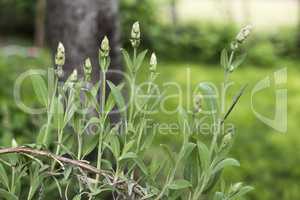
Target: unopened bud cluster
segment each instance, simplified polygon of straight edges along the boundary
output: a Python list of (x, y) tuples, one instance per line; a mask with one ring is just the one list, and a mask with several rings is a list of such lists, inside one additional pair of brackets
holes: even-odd
[[(99, 52), (99, 60), (102, 71), (106, 72), (110, 63), (109, 53), (110, 51), (109, 41), (107, 37), (105, 36), (101, 42), (101, 46)], [(63, 66), (65, 63), (65, 49), (62, 43), (58, 43), (57, 51), (55, 57), (55, 62), (56, 68), (55, 72), (58, 78), (62, 78), (64, 75)], [(88, 82), (91, 81), (92, 72), (92, 68), (91, 59), (87, 58), (84, 63), (83, 69), (84, 73), (84, 80)], [(69, 81), (73, 83), (77, 82), (78, 80), (78, 73), (76, 69), (75, 69), (69, 77)]]
[(77, 69), (74, 69), (72, 73), (69, 78), (69, 81), (73, 83), (76, 83), (78, 79), (78, 74)]
[(247, 39), (250, 35), (252, 31), (252, 26), (250, 25), (248, 25), (246, 26), (240, 30), (240, 31), (237, 35), (234, 41), (232, 42), (231, 47), (232, 50), (237, 50), (239, 47), (239, 45), (243, 44)]
[(84, 75), (85, 81), (89, 81), (91, 80), (92, 66), (91, 61), (88, 57), (85, 61), (84, 68)]
[(155, 53), (152, 53), (150, 60), (150, 72), (155, 73), (157, 68), (157, 58)]
[(101, 47), (99, 51), (99, 61), (102, 72), (106, 72), (108, 68), (108, 67), (110, 64), (110, 57), (109, 59), (110, 47), (109, 41), (107, 37), (108, 36), (105, 36), (102, 41), (101, 43)]
[(130, 38), (131, 43), (134, 48), (138, 48), (140, 44), (140, 37), (141, 35), (139, 22), (135, 22), (132, 27), (131, 34), (131, 40)]
[(62, 43), (60, 42), (59, 42), (56, 55), (55, 56), (55, 65), (57, 66), (56, 73), (59, 78), (62, 78), (64, 73), (63, 74), (63, 70), (62, 68), (65, 63), (65, 49)]
[(194, 112), (197, 113), (201, 112), (202, 110), (202, 96), (200, 95), (196, 95), (194, 98)]
[(101, 46), (100, 53), (102, 57), (108, 57), (109, 55), (110, 50), (109, 41), (107, 37), (108, 36), (105, 36), (102, 41), (101, 44)]
[(150, 69), (149, 67), (150, 75), (151, 79), (154, 80), (156, 78), (157, 74), (157, 58), (155, 53), (152, 53), (150, 60)]

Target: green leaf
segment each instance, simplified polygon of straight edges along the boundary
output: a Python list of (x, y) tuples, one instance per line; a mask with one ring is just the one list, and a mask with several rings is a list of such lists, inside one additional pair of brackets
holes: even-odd
[(245, 53), (243, 53), (243, 54), (236, 58), (236, 59), (232, 64), (233, 69), (235, 69), (239, 67), (246, 59), (247, 58), (247, 54)]
[(195, 147), (196, 145), (193, 143), (187, 143), (183, 145), (185, 146), (184, 147), (182, 152), (181, 154), (183, 155), (180, 155), (180, 159), (186, 159), (188, 156), (189, 158), (189, 156)]
[(76, 112), (77, 108), (75, 101), (75, 96), (76, 92), (72, 89), (69, 94), (68, 100), (65, 113), (64, 118), (63, 127), (65, 127), (72, 118), (73, 117), (75, 112)]
[(178, 113), (178, 119), (180, 127), (180, 129), (183, 134), (184, 138), (184, 142), (187, 142), (188, 138), (188, 135), (189, 137), (191, 131), (190, 128), (188, 120), (189, 119), (188, 116), (187, 112), (181, 107), (180, 106)]
[(4, 198), (6, 200), (18, 200), (18, 197), (13, 194), (12, 194), (7, 191), (0, 188), (0, 197)]
[[(108, 97), (105, 104), (105, 110), (104, 108), (105, 113), (104, 120), (105, 120), (114, 107), (116, 103), (114, 99), (114, 97), (112, 93), (112, 91), (108, 96)], [(123, 83), (122, 83), (118, 85), (117, 88), (119, 91), (123, 91), (122, 90), (125, 84)]]
[(220, 192), (216, 192), (214, 196), (213, 200), (222, 200), (226, 199), (224, 193)]
[(145, 164), (144, 165), (144, 161), (138, 157), (134, 159), (136, 160), (135, 161), (138, 166), (145, 175), (148, 176), (149, 172), (148, 174), (148, 170)]
[(123, 55), (123, 57), (125, 61), (127, 67), (130, 72), (132, 72), (133, 68), (133, 66), (132, 62), (128, 53), (125, 49), (121, 49), (121, 51)]
[(218, 172), (224, 168), (230, 166), (240, 166), (240, 163), (236, 160), (232, 158), (227, 158), (221, 161), (215, 166), (213, 170), (213, 174), (214, 174)]
[(106, 118), (113, 108), (114, 107), (116, 103), (115, 104), (114, 98), (112, 94), (113, 93), (110, 93), (106, 101), (105, 106), (104, 113), (105, 111), (105, 118)]
[(1, 163), (0, 164), (0, 183), (1, 183), (8, 189), (10, 188), (9, 184), (9, 180), (5, 169)]
[(83, 142), (82, 147), (82, 153), (83, 157), (84, 157), (91, 153), (96, 147), (98, 143), (98, 138), (99, 134), (87, 134), (82, 137)]
[(119, 156), (119, 161), (121, 161), (127, 159), (136, 159), (138, 157), (136, 153), (132, 152), (128, 152), (126, 153), (120, 157)]
[(124, 145), (122, 155), (126, 154), (132, 147), (134, 145), (135, 141), (133, 140), (130, 141)]
[(53, 106), (54, 107), (53, 112), (54, 112), (53, 119), (54, 123), (56, 128), (60, 130), (63, 128), (64, 120), (64, 107), (62, 101), (62, 96), (59, 95), (59, 97), (54, 99)]
[(112, 82), (108, 81), (107, 82), (111, 90), (111, 92), (113, 96), (118, 107), (119, 111), (123, 116), (126, 120), (126, 106), (125, 101), (121, 93), (121, 92), (118, 87), (115, 86)]
[(74, 200), (81, 200), (81, 194), (79, 194), (75, 196), (71, 199)]
[(229, 62), (228, 53), (226, 49), (223, 49), (221, 53), (221, 66), (225, 69), (227, 69), (229, 65)]
[(254, 191), (254, 188), (250, 186), (245, 186), (243, 187), (242, 187), (238, 193), (234, 196), (235, 197), (231, 199), (235, 200), (233, 199), (238, 199), (248, 193), (252, 191), (253, 189)]
[(31, 200), (36, 192), (42, 181), (42, 177), (39, 173), (39, 169), (38, 165), (32, 164), (32, 166), (29, 171), (31, 172), (29, 173), (30, 179), (30, 188), (28, 196), (28, 198), (26, 199)]
[(162, 144), (160, 145), (167, 155), (169, 159), (169, 160), (173, 166), (174, 164), (175, 166), (176, 161), (174, 153), (173, 153), (169, 147), (170, 146), (164, 145), (166, 144)]
[(141, 66), (148, 51), (149, 50), (144, 50), (144, 51), (140, 53), (137, 57), (135, 65), (135, 69), (133, 70), (138, 71)]
[(41, 76), (37, 74), (34, 74), (30, 76), (32, 82), (33, 88), (38, 100), (42, 105), (47, 106), (48, 104), (48, 90), (46, 84), (44, 80)]
[[(52, 138), (52, 134), (47, 134), (47, 124), (44, 124), (41, 128), (37, 137), (37, 141), (36, 139), (38, 145), (43, 145), (47, 146), (50, 145)], [(44, 140), (47, 135), (47, 137), (45, 141), (44, 142)], [(45, 145), (44, 143), (45, 142)]]
[(54, 180), (57, 188), (59, 192), (60, 197), (62, 197), (62, 189), (58, 180), (54, 177), (53, 178)]
[(199, 157), (201, 163), (201, 167), (204, 171), (205, 170), (208, 168), (209, 161), (210, 163), (210, 159), (209, 154), (210, 156), (209, 150), (205, 144), (199, 141), (197, 141), (197, 145)]
[(210, 83), (209, 83), (203, 82), (205, 83), (201, 83), (199, 87), (200, 87), (202, 94), (204, 97), (204, 101), (206, 104), (208, 108), (209, 109), (204, 111), (211, 113), (209, 114), (213, 114), (212, 115), (215, 123), (217, 120), (218, 106), (217, 99), (217, 95), (215, 90)]
[(176, 180), (171, 183), (168, 187), (173, 190), (178, 190), (185, 189), (191, 187), (192, 187), (192, 185), (189, 181), (182, 179), (178, 180)]
[(116, 160), (118, 160), (118, 159), (120, 155), (120, 144), (118, 136), (114, 134), (112, 134), (108, 136), (106, 142), (107, 147), (110, 149)]
[(233, 99), (233, 100), (229, 108), (226, 112), (223, 118), (222, 123), (224, 122), (233, 110), (236, 105), (241, 97), (245, 91), (248, 85), (247, 84), (243, 86), (235, 96)]

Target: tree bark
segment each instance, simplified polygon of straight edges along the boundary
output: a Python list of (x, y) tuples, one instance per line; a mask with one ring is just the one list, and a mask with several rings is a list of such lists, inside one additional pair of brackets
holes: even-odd
[(39, 47), (43, 47), (44, 46), (45, 36), (45, 26), (46, 4), (46, 0), (38, 0), (36, 5), (35, 18), (35, 46)]
[[(66, 74), (69, 74), (76, 68), (81, 75), (84, 72), (82, 68), (84, 61), (87, 57), (91, 58), (93, 66), (93, 82), (99, 80), (99, 70), (98, 53), (101, 41), (106, 34), (110, 40), (111, 50), (111, 60), (112, 60), (110, 69), (121, 70), (120, 43), (120, 37), (118, 15), (118, 0), (47, 0), (47, 34), (50, 47), (53, 53), (55, 53), (59, 40), (64, 44), (66, 51), (66, 63), (64, 67)], [(108, 79), (112, 80), (114, 83), (118, 83), (121, 79), (120, 75), (112, 74), (114, 75), (108, 75)]]

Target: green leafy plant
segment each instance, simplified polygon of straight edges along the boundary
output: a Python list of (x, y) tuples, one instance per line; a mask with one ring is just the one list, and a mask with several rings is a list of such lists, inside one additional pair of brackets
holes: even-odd
[[(8, 200), (15, 199), (43, 199), (49, 194), (58, 196), (65, 199), (102, 199), (106, 197), (117, 199), (183, 199), (196, 200), (200, 199), (229, 200), (238, 199), (253, 189), (249, 186), (245, 186), (241, 183), (234, 183), (227, 187), (226, 182), (221, 180), (223, 169), (230, 166), (239, 166), (239, 162), (233, 158), (227, 156), (232, 145), (234, 136), (231, 130), (224, 130), (225, 122), (243, 93), (245, 86), (239, 91), (226, 112), (222, 113), (219, 108), (220, 101), (216, 97), (214, 89), (207, 83), (200, 84), (201, 94), (195, 97), (195, 103), (193, 111), (188, 111), (183, 108), (179, 109), (178, 122), (180, 126), (182, 141), (181, 146), (175, 151), (165, 144), (161, 144), (162, 157), (150, 158), (147, 154), (153, 146), (153, 141), (157, 133), (154, 128), (148, 128), (148, 120), (158, 101), (164, 96), (155, 94), (154, 83), (158, 76), (156, 55), (153, 53), (150, 58), (148, 83), (146, 89), (142, 91), (148, 98), (139, 98), (140, 89), (136, 87), (139, 70), (143, 65), (148, 51), (138, 51), (141, 41), (139, 24), (137, 21), (132, 28), (130, 41), (133, 48), (133, 56), (123, 48), (122, 52), (128, 72), (128, 81), (117, 85), (106, 79), (110, 63), (110, 48), (107, 36), (103, 39), (99, 53), (99, 59), (101, 75), (101, 81), (95, 84), (91, 83), (92, 66), (90, 60), (86, 59), (84, 66), (84, 77), (79, 78), (75, 69), (65, 82), (60, 81), (64, 76), (65, 50), (63, 45), (59, 43), (55, 60), (56, 69), (49, 69), (48, 88), (45, 80), (41, 76), (33, 75), (31, 78), (34, 90), (41, 104), (45, 106), (47, 113), (46, 120), (33, 144), (19, 145), (13, 140), (12, 147), (0, 149), (1, 158), (0, 171), (0, 193), (1, 197)], [(221, 56), (221, 64), (224, 68), (225, 74), (224, 88), (228, 83), (229, 76), (241, 63), (245, 56), (237, 56), (238, 50), (250, 33), (251, 27), (244, 27), (231, 44), (230, 51), (224, 49)], [(204, 111), (208, 111), (209, 121), (213, 128), (209, 134), (205, 136), (196, 128), (202, 116), (207, 115)], [(116, 112), (116, 107), (121, 118), (118, 123), (113, 123), (110, 117), (110, 112)], [(125, 85), (129, 86), (129, 98), (124, 98)], [(96, 159), (88, 158), (96, 151)]]

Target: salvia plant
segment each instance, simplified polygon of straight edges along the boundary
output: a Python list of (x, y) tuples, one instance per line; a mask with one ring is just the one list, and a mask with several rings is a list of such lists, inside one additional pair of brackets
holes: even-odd
[[(33, 88), (40, 102), (45, 108), (46, 112), (45, 123), (41, 128), (36, 140), (33, 144), (19, 145), (13, 139), (11, 147), (0, 148), (0, 199), (13, 200), (22, 199), (51, 199), (55, 197), (68, 200), (91, 199), (113, 199), (144, 200), (148, 199), (229, 200), (239, 199), (253, 188), (242, 183), (231, 183), (222, 179), (222, 171), (228, 166), (239, 166), (239, 162), (233, 158), (227, 156), (234, 140), (233, 130), (224, 130), (224, 124), (244, 91), (245, 86), (239, 91), (226, 112), (220, 112), (220, 100), (216, 98), (214, 89), (208, 84), (204, 83), (200, 84), (201, 92), (194, 97), (194, 108), (191, 112), (180, 107), (178, 118), (181, 141), (179, 148), (175, 149), (162, 143), (159, 151), (161, 155), (149, 156), (149, 151), (153, 150), (153, 141), (156, 135), (156, 131), (147, 126), (151, 111), (155, 109), (155, 104), (162, 96), (153, 95), (155, 91), (154, 83), (158, 75), (156, 54), (152, 54), (149, 62), (147, 86), (143, 93), (156, 98), (137, 98), (137, 76), (145, 61), (147, 51), (140, 51), (141, 35), (139, 22), (133, 24), (130, 40), (133, 49), (131, 54), (124, 49), (121, 50), (126, 64), (129, 78), (123, 83), (116, 85), (106, 79), (110, 64), (110, 49), (109, 40), (106, 36), (102, 42), (99, 51), (99, 57), (101, 82), (95, 84), (91, 83), (92, 65), (89, 57), (84, 61), (83, 68), (84, 76), (80, 77), (75, 69), (68, 78), (64, 78), (65, 50), (63, 44), (59, 43), (55, 59), (55, 68), (50, 68), (47, 83), (40, 75), (31, 75)], [(223, 50), (221, 56), (221, 64), (224, 68), (225, 79), (224, 88), (228, 83), (229, 77), (241, 63), (244, 57), (239, 55), (240, 47), (250, 34), (251, 27), (246, 26), (237, 36), (228, 49)], [(205, 136), (195, 127), (202, 116), (208, 114), (210, 123), (215, 127)], [(119, 112), (119, 119), (117, 123), (113, 123), (110, 116), (111, 112)], [(139, 103), (134, 103), (133, 98)]]

